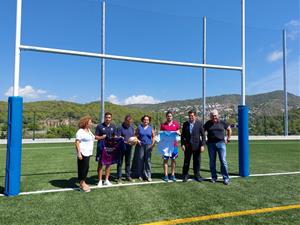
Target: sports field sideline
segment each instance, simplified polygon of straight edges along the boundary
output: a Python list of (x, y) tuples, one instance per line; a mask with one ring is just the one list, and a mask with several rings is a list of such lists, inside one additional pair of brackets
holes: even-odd
[[(297, 224), (300, 220), (300, 213), (299, 208), (291, 206), (300, 205), (300, 197), (299, 193), (300, 185), (300, 146), (299, 141), (288, 141), (250, 141), (250, 169), (252, 176), (245, 178), (238, 178), (238, 163), (237, 142), (232, 142), (228, 147), (228, 156), (229, 168), (232, 178), (232, 183), (228, 187), (219, 182), (215, 184), (205, 181), (200, 183), (193, 181), (187, 182), (165, 183), (161, 181), (162, 173), (162, 161), (154, 151), (152, 159), (153, 171), (153, 183), (144, 185), (127, 183), (109, 188), (93, 188), (91, 193), (84, 193), (77, 191), (78, 185), (76, 178), (76, 163), (73, 143), (33, 144), (23, 144), (21, 187), (21, 193), (43, 192), (59, 190), (72, 190), (68, 191), (39, 194), (22, 195), (15, 197), (0, 197), (0, 224), (7, 224), (143, 224), (147, 223), (167, 221), (172, 220), (167, 224), (176, 224), (176, 219), (183, 219), (179, 224)], [(0, 162), (1, 174), (0, 187), (3, 194), (5, 173), (5, 145), (0, 145)], [(201, 175), (206, 178), (210, 177), (207, 152), (202, 155)], [(92, 159), (88, 182), (92, 185), (97, 184), (96, 165)], [(183, 154), (179, 155), (177, 166), (178, 178), (181, 173), (183, 158)], [(223, 217), (214, 215), (224, 215), (235, 212), (238, 216)], [(281, 211), (277, 207), (290, 207)], [(112, 170), (113, 176), (116, 171), (115, 165)], [(252, 214), (243, 213), (253, 209)], [(212, 219), (204, 220), (205, 216)]]

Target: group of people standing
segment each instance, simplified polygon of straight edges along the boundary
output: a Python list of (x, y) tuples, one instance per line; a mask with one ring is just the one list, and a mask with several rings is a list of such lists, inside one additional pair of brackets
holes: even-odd
[[(79, 122), (79, 129), (76, 134), (76, 139), (75, 143), (77, 152), (78, 178), (80, 183), (80, 189), (86, 192), (90, 192), (90, 186), (85, 182), (89, 168), (89, 160), (93, 153), (93, 146), (94, 140), (97, 140), (97, 148), (96, 161), (98, 161), (98, 187), (104, 185), (111, 186), (112, 184), (109, 179), (111, 165), (103, 165), (102, 160), (103, 140), (117, 138), (121, 138), (124, 142), (124, 149), (120, 153), (117, 165), (117, 177), (116, 182), (122, 183), (122, 166), (125, 158), (125, 180), (133, 182), (135, 177), (141, 181), (152, 181), (151, 172), (151, 156), (153, 148), (155, 144), (155, 133), (151, 124), (151, 116), (145, 115), (141, 118), (141, 122), (135, 130), (133, 126), (133, 118), (129, 115), (125, 116), (124, 122), (117, 128), (112, 122), (112, 114), (106, 111), (104, 122), (97, 125), (95, 135), (91, 132), (92, 122), (91, 117), (87, 116), (81, 118)], [(188, 112), (188, 121), (184, 122), (181, 131), (179, 123), (173, 120), (173, 114), (170, 110), (166, 114), (166, 121), (160, 125), (160, 131), (174, 133), (180, 137), (181, 148), (184, 153), (184, 162), (182, 172), (182, 181), (185, 182), (189, 179), (189, 169), (191, 159), (193, 155), (193, 165), (194, 179), (200, 183), (203, 179), (200, 174), (201, 153), (205, 151), (205, 145), (207, 145), (211, 175), (211, 182), (215, 183), (217, 179), (216, 162), (216, 156), (219, 156), (221, 167), (221, 173), (223, 177), (223, 183), (228, 186), (229, 182), (228, 168), (226, 158), (226, 144), (230, 143), (231, 131), (230, 126), (223, 121), (219, 119), (218, 111), (214, 110), (210, 112), (210, 120), (203, 125), (197, 118), (196, 112), (192, 110)], [(176, 165), (176, 159), (179, 153), (175, 151), (171, 154), (162, 154), (164, 175), (162, 179), (166, 182), (170, 180), (176, 183), (176, 177), (175, 173)], [(135, 148), (133, 158), (131, 163), (133, 143), (129, 141), (132, 137), (136, 137)], [(168, 170), (168, 161), (171, 160), (171, 174), (169, 178)], [(105, 167), (105, 181), (102, 180), (103, 174), (103, 167)], [(178, 143), (174, 140), (174, 146), (177, 147)]]

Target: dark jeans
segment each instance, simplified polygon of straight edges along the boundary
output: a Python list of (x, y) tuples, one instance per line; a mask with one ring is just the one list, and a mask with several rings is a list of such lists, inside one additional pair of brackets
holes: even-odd
[(184, 153), (184, 158), (183, 173), (183, 177), (189, 176), (188, 175), (188, 173), (190, 165), (191, 156), (193, 155), (193, 166), (194, 176), (196, 177), (200, 177), (200, 165), (201, 155), (200, 150), (194, 151), (193, 152), (191, 147), (186, 147), (186, 149)]
[(79, 181), (84, 180), (84, 181), (86, 180), (89, 169), (89, 166), (90, 156), (83, 156), (83, 159), (81, 160), (80, 161), (77, 157), (78, 173), (78, 179)]
[(122, 177), (122, 170), (123, 160), (125, 156), (125, 170), (126, 178), (127, 178), (131, 177), (130, 172), (130, 165), (131, 161), (132, 147), (131, 145), (125, 144), (126, 148), (125, 151), (121, 152), (120, 156), (120, 160), (117, 166), (117, 177), (118, 179)]

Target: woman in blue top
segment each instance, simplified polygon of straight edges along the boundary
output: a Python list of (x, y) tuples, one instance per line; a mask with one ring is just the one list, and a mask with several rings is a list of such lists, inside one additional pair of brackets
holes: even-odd
[(152, 181), (151, 176), (151, 153), (155, 142), (154, 138), (155, 134), (153, 129), (151, 125), (150, 124), (151, 120), (151, 116), (145, 115), (141, 118), (141, 123), (136, 130), (136, 135), (138, 139), (138, 142), (136, 146), (133, 161), (131, 170), (135, 177), (137, 177), (141, 180)]

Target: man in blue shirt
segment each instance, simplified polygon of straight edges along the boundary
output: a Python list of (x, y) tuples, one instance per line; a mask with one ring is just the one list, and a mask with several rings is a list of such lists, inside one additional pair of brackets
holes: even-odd
[[(105, 115), (104, 122), (100, 124), (97, 125), (95, 133), (95, 139), (98, 140), (97, 147), (97, 152), (96, 159), (98, 162), (98, 177), (99, 181), (98, 183), (98, 187), (102, 187), (102, 172), (103, 174), (102, 167), (101, 159), (103, 149), (101, 141), (102, 141), (106, 138), (112, 138), (116, 136), (117, 134), (117, 130), (115, 125), (111, 123), (112, 119), (112, 115), (110, 112), (106, 112)], [(110, 181), (109, 182), (110, 170), (110, 165), (107, 165), (105, 171), (105, 180), (104, 185), (112, 186), (110, 185), (112, 185)]]
[(124, 121), (120, 127), (119, 127), (117, 132), (119, 136), (124, 138), (125, 146), (124, 152), (123, 150), (120, 155), (120, 160), (117, 166), (117, 182), (120, 183), (121, 183), (122, 173), (122, 167), (124, 156), (125, 158), (125, 168), (126, 180), (129, 181), (135, 181), (131, 178), (130, 171), (130, 167), (132, 151), (132, 145), (129, 144), (128, 141), (129, 138), (134, 136), (135, 131), (133, 125), (132, 126), (133, 121), (132, 117), (130, 115), (126, 115)]

